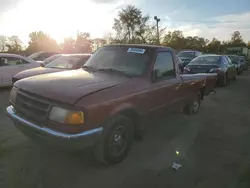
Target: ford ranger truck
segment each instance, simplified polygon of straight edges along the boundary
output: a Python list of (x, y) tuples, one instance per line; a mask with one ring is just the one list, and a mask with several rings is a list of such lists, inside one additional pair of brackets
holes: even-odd
[(134, 136), (140, 129), (141, 124), (137, 122), (153, 113), (161, 113), (168, 109), (181, 109), (188, 114), (196, 114), (200, 106), (200, 100), (206, 94), (212, 91), (216, 83), (217, 74), (209, 74), (180, 75), (177, 59), (173, 49), (168, 47), (145, 45), (129, 45), (109, 45), (101, 48), (93, 54), (82, 69), (40, 75), (27, 78), (20, 80), (15, 83), (10, 95), (10, 100), (11, 104), (7, 109), (7, 114), (12, 120), (16, 127), (21, 130), (24, 134), (36, 141), (50, 145), (80, 149), (91, 147), (97, 160), (105, 164), (114, 164), (122, 161), (128, 154)]

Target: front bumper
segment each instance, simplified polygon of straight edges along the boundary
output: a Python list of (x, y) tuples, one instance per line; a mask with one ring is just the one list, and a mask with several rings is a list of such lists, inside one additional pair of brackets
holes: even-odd
[(42, 127), (32, 122), (26, 120), (16, 114), (14, 110), (13, 106), (10, 106), (6, 108), (6, 112), (7, 114), (11, 119), (16, 127), (27, 136), (33, 140), (43, 144), (49, 144), (49, 145), (71, 150), (75, 150), (87, 148), (93, 146), (97, 143), (101, 136), (103, 131), (103, 127), (101, 127), (89, 130), (79, 133), (75, 134), (71, 134), (59, 132), (46, 127)]

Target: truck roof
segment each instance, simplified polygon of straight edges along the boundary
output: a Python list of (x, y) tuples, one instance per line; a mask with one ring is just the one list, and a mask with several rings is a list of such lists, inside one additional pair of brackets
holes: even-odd
[(174, 51), (174, 49), (170, 47), (163, 46), (157, 45), (142, 44), (110, 44), (112, 45), (107, 45), (104, 47), (114, 46), (123, 47), (121, 46), (128, 47), (134, 47), (149, 48), (155, 48), (153, 49), (161, 48), (168, 49), (172, 51)]
[(194, 50), (182, 50), (180, 51), (178, 52), (200, 52), (202, 51)]

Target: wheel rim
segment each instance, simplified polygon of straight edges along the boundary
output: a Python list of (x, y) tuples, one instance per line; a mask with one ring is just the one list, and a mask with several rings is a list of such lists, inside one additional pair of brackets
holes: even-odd
[(120, 125), (121, 126), (116, 127), (116, 129), (114, 130), (109, 143), (109, 149), (110, 153), (114, 156), (118, 156), (122, 154), (126, 149), (128, 142), (128, 133), (124, 126)]
[(197, 112), (199, 108), (200, 105), (198, 100), (195, 100), (193, 103), (193, 112)]

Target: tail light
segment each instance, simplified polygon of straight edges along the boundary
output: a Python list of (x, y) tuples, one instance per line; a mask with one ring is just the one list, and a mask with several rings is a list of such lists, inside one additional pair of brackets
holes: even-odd
[(188, 67), (184, 67), (184, 72), (191, 72), (191, 71)]

